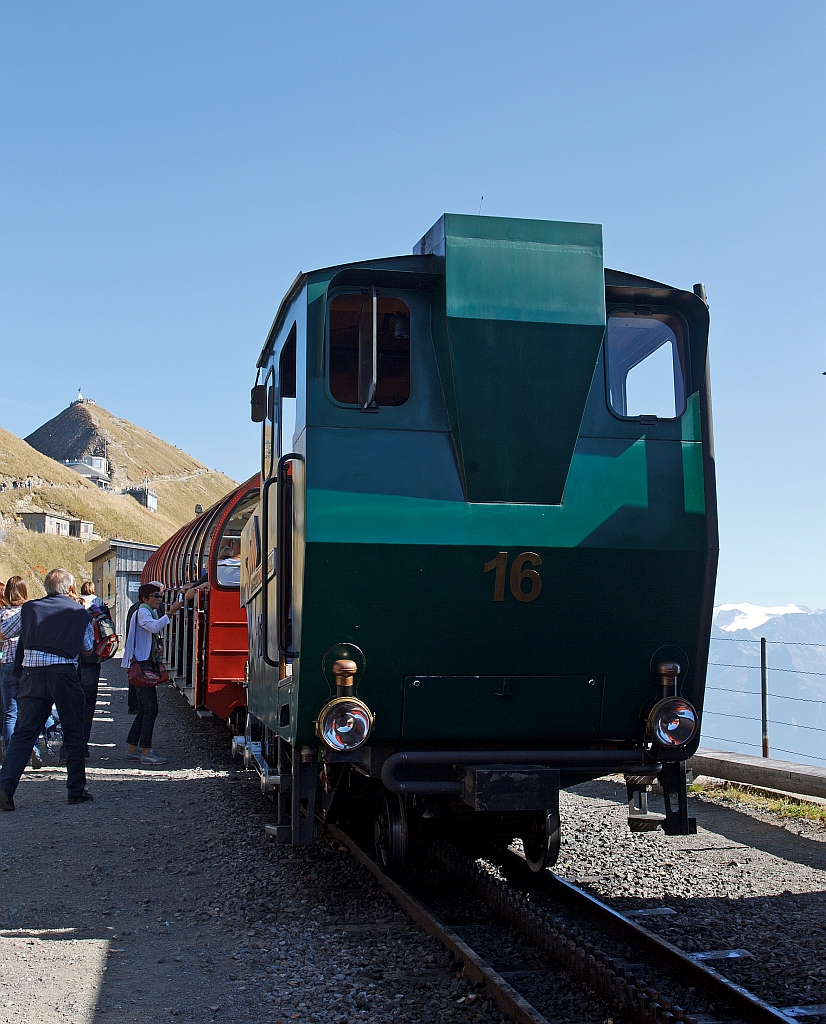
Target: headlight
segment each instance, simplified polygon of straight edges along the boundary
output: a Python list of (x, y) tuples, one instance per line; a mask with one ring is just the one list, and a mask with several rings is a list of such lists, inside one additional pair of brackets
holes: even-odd
[(646, 729), (649, 739), (663, 748), (675, 748), (685, 746), (694, 736), (697, 729), (697, 713), (690, 703), (680, 698), (670, 697), (659, 701), (650, 712), (647, 720)]
[(333, 751), (347, 751), (354, 750), (363, 745), (371, 733), (373, 722), (373, 715), (364, 703), (353, 697), (337, 697), (323, 708), (316, 723), (316, 731), (319, 738)]

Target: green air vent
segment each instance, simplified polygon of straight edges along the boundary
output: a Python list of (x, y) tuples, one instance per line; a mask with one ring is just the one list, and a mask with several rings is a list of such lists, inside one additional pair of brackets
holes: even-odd
[(601, 226), (595, 225), (445, 214), (415, 248), (415, 253), (442, 256), (445, 261), (444, 320), (434, 317), (434, 340), (468, 501), (560, 505), (605, 326), (604, 276)]

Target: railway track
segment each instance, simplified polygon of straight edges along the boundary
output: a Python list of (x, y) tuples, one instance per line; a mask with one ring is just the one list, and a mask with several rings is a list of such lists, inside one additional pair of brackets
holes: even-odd
[[(645, 929), (573, 884), (548, 871), (536, 876), (516, 852), (502, 851), (494, 870), (489, 870), (454, 847), (440, 842), (429, 850), (432, 869), (470, 894), (523, 940), (587, 988), (614, 1017), (643, 1024), (710, 1024), (721, 1021), (742, 1021), (757, 1024), (794, 1024), (802, 1010), (791, 1007), (789, 1013), (765, 1002), (712, 967)], [(418, 924), (450, 950), (472, 983), (483, 986), (502, 1011), (521, 1024), (541, 1024), (548, 1019), (534, 1004), (542, 1001), (504, 978), (521, 972), (499, 971), (433, 909), (430, 897), (389, 878), (351, 836), (331, 825), (330, 834), (347, 847)], [(534, 976), (543, 972), (537, 969), (520, 973)]]

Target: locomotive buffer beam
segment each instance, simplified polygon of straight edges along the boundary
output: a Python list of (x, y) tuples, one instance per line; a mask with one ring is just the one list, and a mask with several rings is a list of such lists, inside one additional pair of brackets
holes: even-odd
[(558, 810), (560, 781), (560, 770), (541, 766), (500, 764), (467, 767), (463, 783), (462, 801), (476, 811), (486, 811), (493, 812)]

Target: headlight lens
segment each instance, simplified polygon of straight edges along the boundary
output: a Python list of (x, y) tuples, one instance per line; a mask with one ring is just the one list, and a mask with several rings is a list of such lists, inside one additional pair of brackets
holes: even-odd
[(337, 751), (348, 751), (357, 749), (367, 740), (372, 730), (373, 720), (372, 714), (365, 704), (356, 698), (348, 697), (340, 697), (333, 700), (322, 709), (316, 724), (317, 736), (331, 749)]
[(682, 747), (694, 737), (697, 729), (697, 713), (690, 703), (680, 698), (667, 698), (657, 703), (650, 713), (647, 720), (647, 733), (650, 740), (664, 748)]

